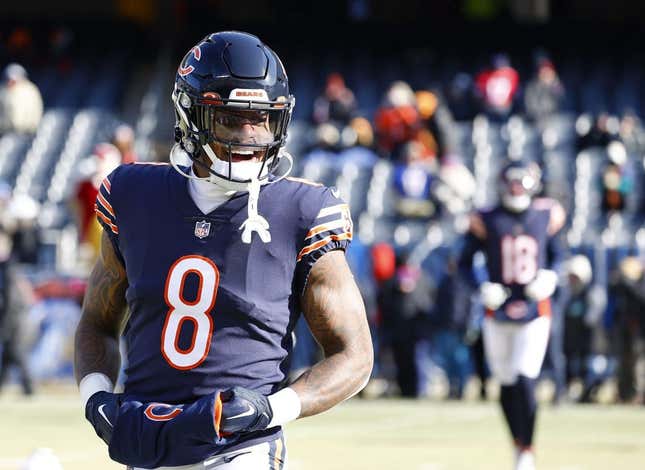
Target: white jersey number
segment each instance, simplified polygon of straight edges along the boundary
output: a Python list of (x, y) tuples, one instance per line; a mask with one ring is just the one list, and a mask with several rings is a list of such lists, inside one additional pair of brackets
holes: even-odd
[[(213, 327), (213, 323), (210, 313), (214, 306), (219, 284), (219, 271), (215, 264), (209, 259), (195, 255), (189, 255), (179, 259), (171, 266), (166, 280), (164, 296), (165, 301), (169, 308), (162, 332), (161, 343), (161, 350), (164, 357), (169, 364), (176, 369), (185, 370), (194, 368), (203, 362), (209, 352)], [(196, 275), (199, 279), (197, 294), (194, 300), (190, 301), (185, 299), (183, 295), (184, 285), (187, 278), (191, 273)], [(182, 326), (186, 321), (193, 322), (193, 331), (191, 345), (186, 349), (180, 349), (178, 342)]]
[(527, 284), (535, 278), (538, 268), (538, 243), (533, 237), (526, 235), (520, 235), (516, 237), (508, 236), (503, 237), (501, 242), (502, 268), (502, 277), (505, 284)]

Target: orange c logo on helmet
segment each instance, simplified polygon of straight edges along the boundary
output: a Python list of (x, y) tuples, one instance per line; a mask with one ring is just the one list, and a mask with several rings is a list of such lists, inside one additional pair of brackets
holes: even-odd
[[(193, 72), (196, 69), (191, 65), (189, 65), (185, 67), (179, 67), (178, 72), (180, 76), (185, 76)], [(191, 51), (195, 60), (200, 61), (201, 57), (201, 50), (199, 46), (199, 44), (191, 49)]]
[[(181, 413), (182, 411), (181, 407), (162, 403), (150, 403), (146, 408), (144, 412), (145, 416), (152, 421), (160, 422), (161, 421), (167, 421), (171, 420)], [(163, 408), (167, 411), (159, 413), (154, 410), (159, 408)]]
[(181, 76), (185, 76), (193, 72), (194, 71), (194, 67), (191, 65), (187, 66), (189, 67), (180, 67), (178, 70), (179, 75)]

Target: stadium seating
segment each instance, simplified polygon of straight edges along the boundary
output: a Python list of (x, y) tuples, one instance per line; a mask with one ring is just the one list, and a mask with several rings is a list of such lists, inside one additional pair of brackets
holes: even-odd
[[(497, 197), (495, 179), (503, 158), (526, 158), (541, 164), (545, 193), (561, 200), (569, 214), (567, 239), (572, 249), (583, 251), (591, 239), (613, 239), (612, 246), (635, 247), (634, 233), (643, 225), (645, 201), (645, 171), (638, 155), (630, 155), (635, 186), (629, 196), (625, 213), (612, 223), (601, 213), (598, 179), (605, 156), (602, 149), (590, 149), (577, 153), (575, 121), (581, 113), (641, 111), (640, 85), (642, 74), (638, 58), (626, 63), (617, 70), (604, 60), (588, 65), (575, 58), (564, 57), (558, 66), (566, 91), (563, 112), (536, 124), (516, 115), (504, 123), (493, 122), (482, 116), (469, 120), (455, 121), (453, 128), (455, 147), (453, 151), (473, 174), (477, 183), (474, 205), (480, 207), (494, 203)], [(69, 222), (67, 202), (81, 162), (98, 142), (106, 140), (125, 112), (137, 131), (136, 152), (145, 161), (160, 140), (171, 141), (173, 114), (169, 99), (173, 66), (170, 52), (162, 51), (154, 63), (139, 67), (126, 83), (124, 70), (131, 66), (126, 57), (113, 50), (95, 64), (81, 60), (65, 71), (46, 65), (34, 65), (32, 75), (42, 94), (47, 108), (39, 128), (34, 137), (9, 133), (0, 137), (0, 178), (10, 184), (16, 193), (27, 194), (45, 205), (50, 213), (48, 229), (62, 230)], [(395, 216), (392, 193), (392, 164), (366, 149), (352, 148), (336, 152), (320, 149), (308, 151), (311, 140), (310, 118), (314, 100), (322, 88), (326, 75), (334, 70), (343, 73), (359, 104), (360, 113), (371, 119), (388, 84), (403, 77), (417, 89), (426, 87), (445, 88), (459, 72), (475, 73), (475, 64), (483, 62), (484, 55), (470, 62), (458, 57), (443, 57), (424, 50), (411, 51), (396, 57), (378, 57), (373, 53), (349, 50), (340, 55), (328, 53), (314, 63), (310, 57), (295, 56), (288, 59), (291, 81), (297, 102), (287, 148), (295, 157), (295, 175), (337, 186), (350, 205), (358, 233), (365, 242), (390, 241), (415, 246), (426, 238), (429, 225), (438, 224), (444, 231), (443, 248), (448, 249), (455, 241), (454, 223), (446, 216), (433, 221), (403, 222)], [(517, 60), (518, 68), (526, 77), (528, 70), (523, 60)], [(613, 76), (618, 76), (618, 85), (612, 85)]]

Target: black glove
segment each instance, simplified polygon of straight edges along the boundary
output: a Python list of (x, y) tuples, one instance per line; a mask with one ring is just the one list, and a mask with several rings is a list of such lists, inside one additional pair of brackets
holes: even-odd
[(220, 431), (224, 434), (230, 434), (242, 432), (249, 432), (263, 430), (267, 428), (273, 416), (273, 412), (267, 397), (260, 394), (252, 390), (237, 386), (221, 393), (220, 397), (222, 404), (222, 412), (220, 424)]
[(105, 443), (109, 445), (113, 430), (118, 414), (119, 408), (121, 404), (121, 395), (101, 391), (92, 395), (88, 401), (85, 408), (85, 415), (87, 420), (91, 423), (94, 428), (96, 433)]

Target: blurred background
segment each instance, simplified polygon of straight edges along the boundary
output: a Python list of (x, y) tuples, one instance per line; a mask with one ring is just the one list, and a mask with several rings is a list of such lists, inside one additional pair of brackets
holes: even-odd
[[(376, 366), (362, 398), (403, 397), (434, 403), (445, 400), (494, 404), (498, 391), (484, 360), (480, 332), (483, 309), (475, 292), (467, 292), (455, 269), (470, 211), (497, 203), (497, 172), (508, 158), (535, 161), (541, 181), (541, 195), (561, 201), (568, 214), (564, 235), (568, 256), (557, 293), (551, 341), (541, 377), (541, 400), (557, 405), (583, 403), (637, 407), (645, 402), (645, 130), (644, 49), (645, 3), (638, 1), (564, 0), (330, 0), (323, 2), (248, 0), (109, 0), (98, 2), (30, 0), (0, 3), (0, 278), (4, 287), (21, 291), (20, 302), (0, 302), (0, 392), (23, 401), (14, 417), (51, 405), (36, 398), (62, 392), (74, 398), (72, 355), (73, 334), (100, 233), (93, 207), (99, 183), (117, 164), (138, 161), (167, 161), (173, 142), (174, 115), (170, 99), (176, 68), (184, 53), (207, 33), (230, 28), (255, 33), (282, 57), (297, 102), (288, 141), (296, 175), (337, 187), (352, 209), (356, 233), (348, 256), (366, 304), (375, 344)], [(303, 322), (297, 326), (293, 365), (296, 372), (316, 361), (320, 353)], [(0, 468), (21, 468), (32, 444), (19, 454), (0, 447)], [(635, 434), (645, 443), (644, 423)], [(462, 468), (449, 464), (431, 468)]]

